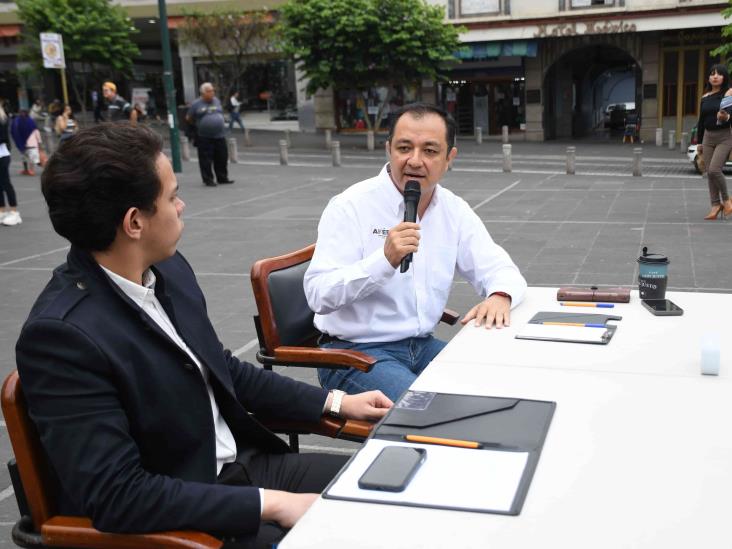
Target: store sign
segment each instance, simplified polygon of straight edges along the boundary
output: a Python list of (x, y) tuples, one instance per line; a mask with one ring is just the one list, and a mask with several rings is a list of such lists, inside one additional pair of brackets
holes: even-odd
[(622, 21), (609, 21), (601, 22), (594, 21), (590, 22), (579, 22), (565, 23), (554, 25), (539, 25), (533, 36), (536, 38), (557, 37), (583, 35), (614, 34), (616, 33), (637, 32), (636, 24)]
[(44, 68), (61, 69), (65, 69), (65, 61), (63, 43), (61, 35), (56, 33), (40, 33), (41, 48)]

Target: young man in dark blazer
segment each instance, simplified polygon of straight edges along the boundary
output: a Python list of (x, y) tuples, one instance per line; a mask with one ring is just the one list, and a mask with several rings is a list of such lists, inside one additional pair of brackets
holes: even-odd
[(251, 417), (250, 413), (317, 421), (324, 412), (350, 418), (376, 420), (384, 415), (392, 402), (377, 391), (350, 396), (326, 391), (241, 362), (221, 345), (207, 314), (204, 296), (187, 261), (175, 250), (183, 228), (181, 217), (184, 207), (170, 163), (162, 151), (162, 139), (145, 127), (103, 124), (80, 132), (61, 146), (42, 173), (42, 188), (54, 229), (72, 244), (66, 263), (58, 267), (32, 309), (16, 347), (18, 368), (32, 418), (37, 426), (59, 486), (59, 513), (88, 516), (99, 530), (114, 532), (143, 532), (184, 528), (210, 532), (248, 547), (276, 540), (298, 520), (345, 461), (342, 456), (291, 453), (282, 441)]

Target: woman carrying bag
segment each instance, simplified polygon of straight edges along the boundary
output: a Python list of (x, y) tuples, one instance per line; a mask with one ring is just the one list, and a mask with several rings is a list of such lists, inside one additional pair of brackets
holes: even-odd
[(710, 69), (706, 91), (701, 100), (700, 115), (697, 127), (697, 139), (700, 144), (697, 149), (698, 153), (702, 156), (706, 169), (711, 203), (711, 210), (704, 219), (711, 220), (732, 215), (732, 201), (729, 197), (725, 178), (722, 169), (732, 149), (732, 135), (730, 127), (730, 114), (720, 109), (720, 104), (724, 95), (732, 95), (728, 70), (725, 65), (717, 64)]

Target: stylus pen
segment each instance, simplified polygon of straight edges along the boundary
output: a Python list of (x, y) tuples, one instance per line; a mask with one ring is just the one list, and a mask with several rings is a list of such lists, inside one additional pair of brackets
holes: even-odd
[(614, 308), (614, 304), (606, 303), (574, 303), (560, 302), (561, 306), (584, 307), (608, 308)]
[(592, 323), (584, 323), (562, 322), (555, 322), (548, 321), (540, 323), (544, 325), (567, 326), (585, 327), (600, 328), (607, 328), (606, 324)]
[(406, 441), (418, 443), (434, 444), (438, 445), (449, 446), (473, 449), (480, 449), (484, 446), (479, 442), (445, 438), (416, 435), (405, 435), (404, 437)]

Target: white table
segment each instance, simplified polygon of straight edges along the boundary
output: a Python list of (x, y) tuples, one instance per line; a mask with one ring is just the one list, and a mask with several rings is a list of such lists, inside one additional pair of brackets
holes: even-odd
[[(459, 332), (439, 356), (440, 362), (451, 362), (527, 366), (545, 368), (578, 369), (583, 371), (639, 373), (657, 375), (678, 375), (696, 377), (700, 372), (701, 341), (704, 334), (715, 332), (720, 334), (722, 365), (720, 376), (732, 378), (732, 341), (729, 336), (732, 325), (732, 294), (668, 292), (667, 297), (685, 310), (682, 316), (654, 316), (642, 306), (636, 291), (632, 293), (630, 304), (617, 303), (614, 308), (563, 307), (556, 301), (556, 288), (531, 287), (526, 298), (511, 314), (511, 327), (499, 330), (467, 327)], [(534, 314), (540, 311), (549, 311), (604, 314), (622, 316), (622, 320), (609, 322), (619, 327), (608, 345), (599, 345), (523, 340), (516, 340), (515, 336)]]
[[(679, 341), (657, 343), (668, 362), (645, 361), (646, 351), (631, 364), (625, 360), (615, 363), (600, 353), (603, 349), (619, 360), (630, 356), (617, 339), (627, 326), (642, 327), (644, 318), (652, 325), (670, 320), (666, 328), (675, 335), (684, 333), (682, 318), (657, 318), (641, 308), (635, 297), (629, 306), (614, 309), (625, 318), (609, 346), (597, 346), (512, 340), (517, 346), (531, 345), (534, 351), (520, 363), (523, 352), (509, 352), (510, 340), (502, 340), (523, 321), (545, 306), (550, 290), (531, 289), (528, 301), (515, 312), (511, 330), (484, 332), (466, 326), (414, 384), (413, 389), (552, 400), (558, 404), (523, 510), (518, 517), (389, 506), (319, 499), (279, 546), (283, 549), (308, 547), (397, 548), (466, 547), (583, 549), (725, 547), (732, 545), (732, 379), (698, 375), (698, 350), (686, 352)], [(695, 309), (715, 302), (720, 310), (720, 295), (682, 294), (669, 296), (685, 309), (685, 318), (703, 318)], [(640, 350), (647, 331), (632, 331), (623, 344)], [(672, 345), (681, 356), (663, 350), (663, 345)], [(572, 345), (565, 353), (552, 349)], [(584, 355), (568, 363), (575, 352)], [(695, 359), (687, 368), (685, 359)]]

